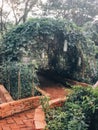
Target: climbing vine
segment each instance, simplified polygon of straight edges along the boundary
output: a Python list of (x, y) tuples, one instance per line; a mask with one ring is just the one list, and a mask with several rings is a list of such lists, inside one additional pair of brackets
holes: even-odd
[[(94, 66), (89, 67), (88, 56), (93, 62), (93, 58), (94, 50), (93, 42), (88, 39), (84, 35), (78, 28), (75, 24), (70, 22), (66, 20), (57, 20), (45, 18), (41, 18), (43, 19), (34, 19), (30, 20), (24, 24), (15, 27), (6, 34), (3, 41), (2, 46), (3, 44), (4, 59), (5, 61), (9, 61), (11, 62), (15, 61), (22, 62), (23, 57), (27, 57), (30, 58), (30, 62), (35, 60), (39, 65), (39, 69), (41, 68), (46, 69), (50, 69), (66, 77), (73, 78), (79, 80), (83, 80), (89, 82), (91, 77), (90, 78), (91, 72), (94, 77), (96, 75), (95, 74), (92, 68)], [(92, 46), (87, 46), (90, 45)]]
[(12, 62), (8, 63), (8, 62), (2, 66), (2, 71), (1, 71), (3, 75), (2, 81), (1, 81), (9, 92), (13, 98), (14, 99), (18, 99), (32, 96), (36, 95), (36, 91), (35, 87), (38, 83), (38, 81), (36, 73), (37, 69), (37, 65), (30, 63), (27, 64), (23, 63)]

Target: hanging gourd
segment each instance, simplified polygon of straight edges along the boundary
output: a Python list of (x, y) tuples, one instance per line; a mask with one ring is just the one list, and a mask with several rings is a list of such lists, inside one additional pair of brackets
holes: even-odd
[(68, 46), (67, 40), (65, 40), (64, 43), (63, 51), (66, 52), (67, 52)]
[(46, 58), (45, 57), (45, 54), (43, 50), (42, 55), (42, 59)]
[(82, 61), (81, 58), (82, 57), (79, 57), (78, 62), (78, 66), (81, 66)]

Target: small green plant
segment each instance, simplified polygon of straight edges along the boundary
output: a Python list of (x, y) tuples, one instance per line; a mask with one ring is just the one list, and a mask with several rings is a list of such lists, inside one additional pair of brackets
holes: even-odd
[(49, 106), (49, 102), (50, 98), (47, 96), (42, 96), (40, 99), (40, 103), (42, 106), (44, 112), (46, 113), (50, 110)]

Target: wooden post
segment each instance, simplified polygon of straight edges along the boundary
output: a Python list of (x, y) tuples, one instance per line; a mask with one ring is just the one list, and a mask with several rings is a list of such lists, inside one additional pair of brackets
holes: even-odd
[(10, 73), (9, 71), (8, 80), (8, 87), (9, 93), (11, 93), (10, 90), (10, 84), (11, 86), (10, 81)]
[(34, 77), (34, 70), (32, 66), (32, 95), (34, 96), (35, 91), (34, 80), (33, 75)]
[(20, 74), (20, 70), (19, 68), (18, 75), (18, 100), (21, 96), (21, 81)]

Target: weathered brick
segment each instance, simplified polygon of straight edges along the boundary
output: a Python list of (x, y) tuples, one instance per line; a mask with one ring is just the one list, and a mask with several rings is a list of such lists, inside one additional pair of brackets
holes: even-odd
[(45, 115), (43, 111), (43, 110), (38, 108), (38, 109), (35, 110), (34, 119), (35, 120), (40, 121), (44, 121), (45, 119)]
[(3, 102), (8, 102), (13, 101), (12, 97), (10, 95), (3, 85), (0, 85), (0, 96)]
[(33, 122), (32, 124), (33, 120), (32, 121), (32, 122), (29, 120), (23, 120), (23, 122), (24, 122), (26, 126), (31, 126), (32, 128), (33, 124)]
[(10, 130), (12, 129), (8, 126), (4, 126), (3, 125), (2, 130)]
[(12, 130), (17, 129), (19, 129), (19, 126), (16, 124), (11, 124), (10, 127)]
[(27, 110), (33, 108), (37, 107), (39, 104), (39, 98), (41, 97), (33, 97), (29, 98), (23, 99), (20, 100), (7, 103), (5, 103), (0, 105), (0, 118), (6, 117), (14, 114), (17, 113)]
[(35, 121), (35, 129), (38, 130), (44, 130), (46, 126), (46, 122), (44, 121)]
[(2, 127), (0, 125), (0, 130), (2, 130)]
[(15, 123), (13, 119), (10, 117), (7, 119), (6, 120), (8, 124), (12, 124)]

